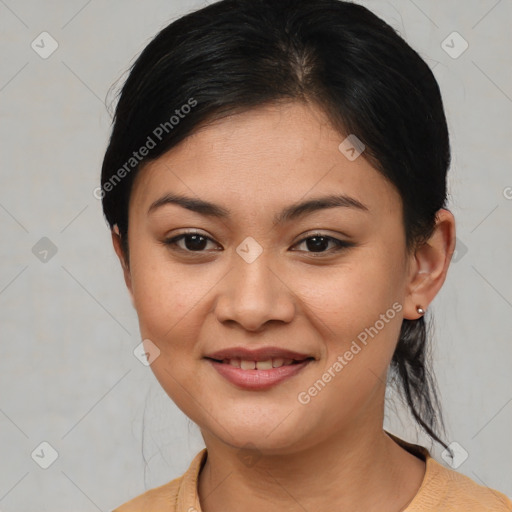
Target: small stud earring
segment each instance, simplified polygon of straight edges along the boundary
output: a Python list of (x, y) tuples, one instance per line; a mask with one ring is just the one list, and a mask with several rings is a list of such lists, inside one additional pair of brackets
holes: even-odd
[(418, 314), (422, 315), (425, 314), (425, 310), (422, 308), (420, 307), (422, 306), (417, 306), (416, 309), (418, 313)]

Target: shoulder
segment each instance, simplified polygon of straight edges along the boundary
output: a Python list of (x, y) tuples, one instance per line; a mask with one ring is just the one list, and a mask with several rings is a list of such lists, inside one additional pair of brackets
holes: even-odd
[(442, 465), (431, 457), (427, 457), (427, 468), (424, 480), (415, 498), (405, 512), (418, 512), (434, 510), (438, 512), (452, 512), (462, 510), (466, 512), (512, 512), (512, 502), (506, 495), (498, 491), (479, 484), (470, 478)]
[(207, 458), (207, 451), (205, 447), (194, 458), (189, 467), (183, 475), (163, 485), (151, 489), (116, 508), (111, 512), (181, 512), (195, 509), (199, 509), (197, 489), (198, 476)]
[(392, 439), (405, 449), (426, 462), (426, 470), (422, 483), (416, 495), (403, 512), (455, 512), (459, 511), (468, 512), (512, 512), (512, 501), (504, 494), (498, 491), (479, 484), (470, 478), (450, 468), (444, 466), (435, 460), (425, 447), (408, 442), (390, 433), (386, 432)]
[(116, 508), (112, 512), (172, 512), (174, 511), (178, 493), (182, 482), (183, 475), (161, 486), (151, 489)]

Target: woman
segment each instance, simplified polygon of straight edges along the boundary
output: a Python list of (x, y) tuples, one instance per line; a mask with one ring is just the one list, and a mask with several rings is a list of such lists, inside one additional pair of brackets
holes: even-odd
[(136, 60), (122, 90), (102, 171), (103, 208), (139, 321), (148, 363), (167, 394), (200, 428), (206, 446), (183, 476), (130, 500), (115, 511), (230, 512), (236, 510), (346, 510), (391, 512), (512, 510), (509, 498), (438, 464), (425, 448), (410, 444), (382, 430), (387, 377), (397, 380), (414, 418), (433, 439), (450, 449), (441, 438), (442, 420), (426, 356), (428, 344), (424, 315), (445, 280), (455, 243), (455, 221), (446, 206), (446, 175), (450, 160), (448, 133), (439, 87), (426, 63), (386, 24), (362, 6), (334, 0), (224, 0), (178, 19), (160, 32)]

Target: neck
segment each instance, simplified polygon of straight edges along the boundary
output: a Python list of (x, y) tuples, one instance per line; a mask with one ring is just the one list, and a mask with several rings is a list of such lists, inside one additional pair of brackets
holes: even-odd
[(254, 465), (246, 465), (239, 456), (240, 451), (203, 432), (208, 454), (208, 458), (199, 476), (198, 491), (203, 512), (232, 512), (240, 510), (242, 505), (245, 512), (259, 512), (271, 503), (273, 509), (302, 509), (310, 511), (333, 509), (366, 511), (395, 512), (402, 510), (412, 499), (421, 485), (425, 471), (425, 464), (396, 444), (381, 428), (373, 428), (368, 424), (339, 433), (335, 437), (306, 449), (294, 451), (283, 455), (261, 454)]

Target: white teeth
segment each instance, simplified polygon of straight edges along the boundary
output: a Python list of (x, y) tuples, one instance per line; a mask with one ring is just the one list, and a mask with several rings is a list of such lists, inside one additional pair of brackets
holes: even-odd
[(241, 360), (241, 369), (245, 370), (256, 369), (256, 363), (255, 361), (251, 361)]
[(260, 361), (256, 362), (256, 369), (261, 370), (268, 370), (273, 368), (273, 364), (272, 359), (271, 359), (264, 361)]
[(291, 365), (294, 360), (292, 359), (277, 358), (273, 358), (263, 361), (256, 361), (242, 360), (238, 358), (234, 358), (232, 359), (225, 359), (222, 361), (224, 364), (228, 364), (234, 367), (243, 369), (244, 370), (251, 370), (255, 369), (262, 370), (270, 370), (273, 368), (277, 368), (281, 367), (285, 365)]
[(282, 358), (274, 358), (276, 359), (272, 359), (272, 366), (275, 368), (283, 366), (284, 363), (284, 359)]

